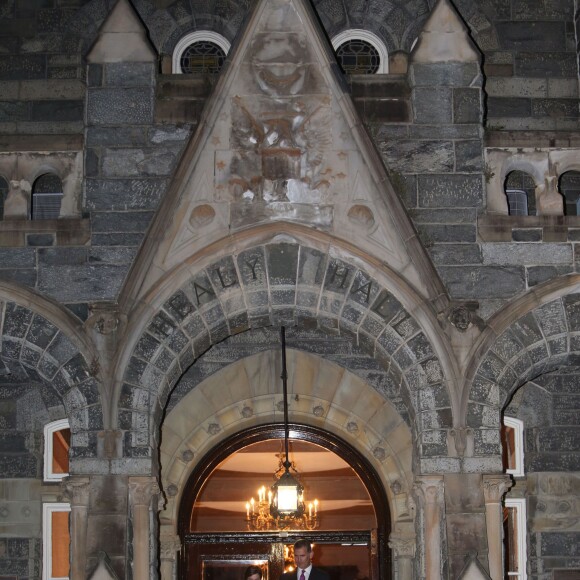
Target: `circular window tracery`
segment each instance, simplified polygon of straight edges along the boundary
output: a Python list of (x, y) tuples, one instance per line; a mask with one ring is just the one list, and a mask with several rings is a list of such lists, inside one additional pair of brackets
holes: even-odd
[(345, 74), (376, 74), (380, 66), (380, 56), (376, 48), (369, 43), (361, 39), (353, 39), (347, 41), (338, 47), (336, 51), (337, 60)]
[(211, 31), (197, 31), (187, 35), (180, 40), (174, 49), (173, 58), (172, 69), (174, 73), (193, 74), (215, 74), (219, 73), (224, 63), (230, 48), (230, 43), (222, 36)]
[(375, 34), (365, 30), (351, 29), (342, 32), (332, 39), (332, 44), (335, 50), (337, 60), (343, 71), (347, 74), (380, 74), (388, 72), (388, 55), (386, 47), (380, 38)]

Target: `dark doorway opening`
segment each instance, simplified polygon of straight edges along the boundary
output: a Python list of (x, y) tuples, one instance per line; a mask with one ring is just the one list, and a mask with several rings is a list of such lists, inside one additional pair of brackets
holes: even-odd
[[(390, 513), (387, 498), (380, 479), (369, 463), (360, 453), (338, 437), (315, 427), (295, 424), (290, 424), (290, 438), (298, 449), (308, 450), (308, 443), (339, 456), (351, 473), (335, 470), (327, 486), (330, 490), (321, 500), (322, 514), (320, 528), (313, 530), (254, 531), (239, 525), (245, 515), (243, 505), (238, 497), (239, 513), (230, 512), (229, 516), (237, 521), (228, 532), (223, 522), (228, 518), (224, 509), (213, 512), (222, 520), (213, 531), (209, 525), (211, 510), (216, 508), (216, 494), (244, 488), (244, 478), (255, 478), (251, 486), (259, 487), (264, 475), (254, 473), (256, 455), (254, 449), (267, 449), (272, 443), (285, 437), (283, 425), (275, 424), (255, 427), (234, 435), (216, 447), (201, 460), (188, 479), (179, 509), (179, 532), (183, 545), (178, 576), (183, 579), (226, 580), (243, 577), (243, 569), (249, 562), (263, 566), (266, 580), (277, 580), (280, 574), (292, 564), (288, 549), (297, 538), (308, 538), (315, 546), (315, 563), (326, 569), (334, 580), (389, 580), (391, 576), (391, 560), (387, 542), (390, 531)], [(354, 478), (358, 480), (370, 501), (361, 502), (369, 505), (362, 510), (341, 499), (340, 488), (354, 489)], [(244, 460), (244, 449), (248, 453), (247, 470), (234, 472), (227, 459), (238, 453), (237, 464)], [(363, 517), (364, 509), (372, 511), (372, 517)], [(319, 484), (325, 480), (318, 472)], [(327, 457), (321, 452), (320, 458)]]

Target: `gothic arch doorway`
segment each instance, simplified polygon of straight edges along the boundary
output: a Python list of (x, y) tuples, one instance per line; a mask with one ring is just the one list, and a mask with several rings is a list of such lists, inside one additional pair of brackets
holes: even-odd
[[(179, 574), (180, 579), (226, 580), (243, 577), (243, 569), (250, 563), (259, 562), (267, 572), (266, 580), (276, 580), (284, 569), (285, 549), (298, 538), (305, 537), (315, 544), (319, 564), (328, 569), (333, 580), (389, 580), (391, 576), (391, 558), (387, 544), (391, 519), (387, 497), (379, 477), (369, 463), (359, 452), (335, 435), (313, 426), (290, 423), (290, 439), (295, 447), (298, 468), (301, 453), (320, 453), (313, 462), (338, 467), (327, 481), (330, 492), (322, 494), (320, 527), (313, 530), (256, 531), (245, 525), (244, 504), (236, 497), (238, 513), (229, 517), (236, 522), (223, 524), (227, 517), (222, 510), (221, 521), (214, 525), (208, 524), (208, 514), (199, 514), (220, 494), (227, 494), (234, 490), (257, 488), (263, 483), (269, 483), (256, 467), (257, 453), (270, 453), (284, 436), (284, 429), (282, 424), (269, 424), (247, 429), (232, 436), (207, 453), (190, 475), (180, 502), (178, 523), (182, 546)], [(363, 500), (360, 490), (353, 492), (367, 507), (366, 517), (351, 506), (344, 506), (349, 498), (335, 492), (342, 489), (356, 489), (358, 484), (368, 501)], [(233, 465), (247, 464), (247, 468), (234, 474), (230, 459), (237, 455)], [(359, 561), (366, 557), (366, 565), (357, 567), (348, 564), (350, 558)], [(331, 516), (332, 507), (342, 513), (342, 517)], [(318, 491), (325, 481), (318, 472)], [(343, 555), (344, 567), (336, 558)], [(245, 461), (243, 453), (251, 453)], [(328, 509), (325, 523), (324, 509)], [(335, 455), (336, 460), (326, 461)], [(349, 530), (348, 522), (354, 523)], [(333, 496), (328, 505), (324, 503)]]

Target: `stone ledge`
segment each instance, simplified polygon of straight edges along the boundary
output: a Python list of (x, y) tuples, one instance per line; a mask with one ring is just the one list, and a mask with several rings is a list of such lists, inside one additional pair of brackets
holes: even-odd
[(36, 152), (45, 151), (49, 152), (58, 151), (82, 151), (84, 143), (84, 136), (81, 134), (44, 134), (40, 135), (0, 135), (0, 152)]
[(527, 147), (536, 149), (539, 148), (573, 148), (580, 147), (580, 131), (496, 131), (486, 130), (485, 135), (485, 147)]
[(541, 242), (556, 242), (577, 241), (580, 228), (580, 216), (554, 216), (548, 215), (538, 216), (481, 215), (477, 220), (477, 232), (479, 241), (486, 242), (508, 242), (519, 241), (517, 231), (537, 230), (542, 234), (533, 241)]
[(81, 218), (67, 218), (54, 220), (19, 220), (15, 219), (0, 221), (0, 247), (51, 246), (83, 246), (89, 244), (91, 232), (90, 220)]

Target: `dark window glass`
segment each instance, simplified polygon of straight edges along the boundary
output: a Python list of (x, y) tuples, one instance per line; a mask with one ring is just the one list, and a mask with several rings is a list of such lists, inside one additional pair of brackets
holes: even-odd
[(536, 215), (535, 182), (531, 175), (519, 170), (514, 170), (507, 175), (504, 185), (506, 194), (508, 201), (509, 215)]
[(351, 39), (340, 45), (336, 51), (337, 60), (345, 73), (350, 74), (374, 74), (379, 70), (380, 62), (380, 57), (376, 48), (366, 41), (359, 39)]
[(33, 220), (50, 219), (57, 219), (60, 214), (63, 191), (62, 183), (59, 177), (53, 174), (44, 174), (37, 179), (33, 185), (31, 214)]
[(188, 74), (194, 73), (211, 74), (217, 74), (222, 67), (226, 57), (225, 51), (215, 43), (208, 41), (197, 41), (188, 46), (181, 55), (180, 66), (183, 73)]
[(4, 213), (4, 205), (9, 189), (9, 185), (6, 179), (0, 176), (0, 219), (3, 219)]
[(561, 193), (564, 197), (565, 207), (565, 215), (580, 215), (580, 172), (576, 171), (570, 171), (563, 174), (560, 179), (559, 188)]

